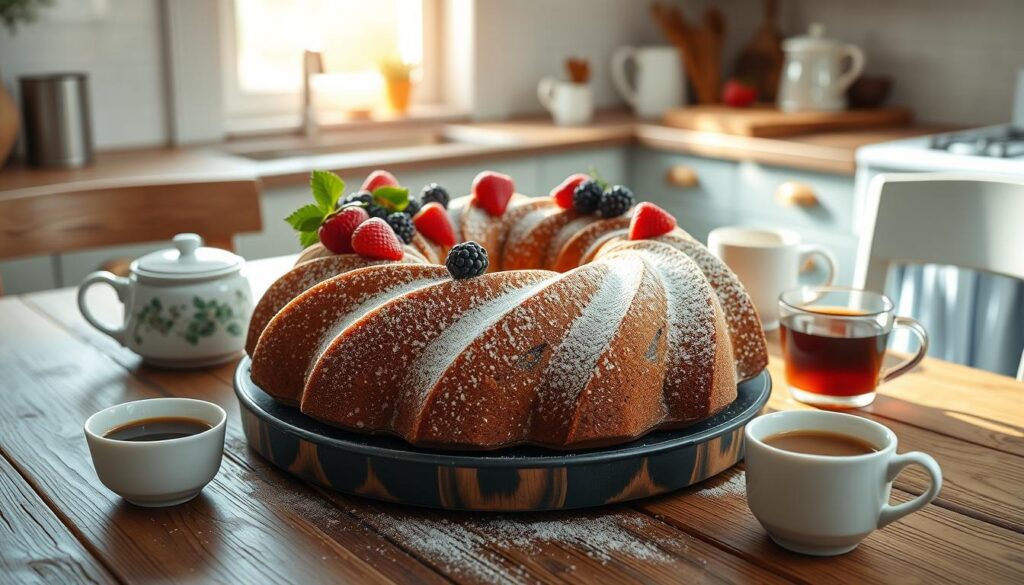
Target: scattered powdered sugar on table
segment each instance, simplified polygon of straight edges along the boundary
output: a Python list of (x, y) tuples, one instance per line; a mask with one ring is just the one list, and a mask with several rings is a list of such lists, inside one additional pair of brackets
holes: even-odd
[(506, 551), (533, 556), (542, 555), (551, 557), (551, 548), (563, 549), (568, 570), (574, 570), (573, 557), (584, 554), (604, 565), (617, 557), (648, 562), (668, 563), (674, 560), (653, 541), (637, 536), (646, 532), (648, 518), (617, 514), (546, 517), (540, 519), (496, 515), (475, 517), (458, 516), (451, 518), (437, 516), (405, 515), (397, 516), (379, 511), (366, 519), (377, 530), (431, 562), (440, 564), (445, 572), (460, 574), (494, 583), (519, 583), (532, 581), (517, 561), (508, 559), (502, 552)]

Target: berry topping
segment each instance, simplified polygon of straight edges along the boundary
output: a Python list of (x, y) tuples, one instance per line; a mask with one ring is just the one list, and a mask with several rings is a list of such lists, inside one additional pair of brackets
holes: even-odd
[(431, 183), (423, 187), (421, 195), (422, 202), (425, 204), (433, 201), (439, 203), (442, 207), (447, 209), (450, 199), (448, 192), (445, 188), (436, 183)]
[(677, 224), (675, 218), (665, 210), (650, 202), (641, 202), (636, 208), (630, 223), (628, 235), (630, 240), (648, 239), (660, 236), (673, 230)]
[(578, 212), (586, 214), (592, 213), (598, 210), (600, 200), (603, 194), (603, 189), (597, 180), (590, 179), (580, 183), (573, 192), (573, 205)]
[(417, 214), (422, 207), (423, 203), (417, 199), (410, 199), (406, 207), (401, 211), (405, 214), (411, 218)]
[(477, 205), (483, 209), (489, 214), (496, 217), (503, 215), (514, 192), (515, 187), (512, 178), (503, 174), (491, 171), (484, 171), (477, 175), (472, 184), (472, 196)]
[(473, 241), (468, 241), (455, 246), (450, 250), (445, 263), (449, 272), (454, 279), (464, 279), (479, 276), (486, 272), (489, 264), (488, 254), (485, 248)]
[(387, 216), (386, 221), (396, 234), (404, 243), (408, 244), (412, 242), (413, 237), (415, 230), (413, 223), (409, 216), (402, 212), (394, 212)]
[(365, 208), (369, 216), (372, 217), (382, 219), (386, 219), (391, 212), (384, 207), (375, 203), (367, 203)]
[(404, 255), (403, 245), (392, 229), (384, 220), (377, 218), (370, 218), (357, 227), (352, 235), (351, 244), (354, 251), (361, 256), (369, 258), (388, 260), (401, 260)]
[(373, 195), (368, 191), (360, 191), (346, 196), (341, 200), (340, 205), (343, 206), (355, 204), (366, 205), (373, 202)]
[(570, 176), (552, 190), (550, 194), (560, 208), (567, 209), (572, 209), (574, 206), (573, 197), (575, 189), (583, 182), (591, 179), (587, 174), (578, 173)]
[(449, 247), (455, 245), (456, 239), (452, 225), (446, 212), (442, 205), (437, 201), (426, 203), (413, 219), (416, 230), (438, 245)]
[(631, 190), (621, 185), (616, 185), (603, 192), (599, 202), (599, 207), (600, 215), (604, 218), (608, 218), (620, 216), (629, 210), (632, 206), (634, 202), (634, 196)]
[(399, 182), (392, 174), (387, 171), (381, 170), (375, 170), (365, 180), (361, 188), (362, 191), (372, 192), (381, 187), (386, 186), (399, 186)]
[(318, 230), (318, 236), (321, 243), (334, 254), (353, 253), (351, 242), (353, 233), (359, 225), (368, 220), (369, 216), (363, 208), (358, 206), (348, 206), (327, 217)]

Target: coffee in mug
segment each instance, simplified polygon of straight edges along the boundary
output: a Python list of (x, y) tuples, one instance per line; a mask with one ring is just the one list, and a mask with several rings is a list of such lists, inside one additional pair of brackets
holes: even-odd
[(837, 261), (832, 252), (821, 246), (801, 243), (800, 235), (790, 230), (737, 227), (723, 227), (712, 230), (708, 237), (708, 248), (734, 271), (749, 294), (758, 312), (765, 330), (773, 330), (779, 327), (778, 295), (798, 285), (800, 267), (812, 257), (820, 257), (824, 262), (826, 269), (825, 285), (833, 284), (836, 273)]
[[(849, 414), (812, 410), (776, 412), (755, 418), (744, 429), (746, 498), (751, 511), (775, 542), (787, 549), (808, 555), (829, 556), (849, 552), (873, 531), (920, 509), (936, 498), (941, 488), (942, 476), (939, 466), (933, 458), (922, 452), (896, 453), (897, 437), (891, 430), (876, 422)], [(892, 482), (909, 465), (919, 465), (931, 478), (925, 493), (907, 502), (888, 504)]]
[[(853, 408), (865, 406), (874, 400), (877, 386), (908, 371), (918, 364), (927, 352), (928, 336), (922, 325), (912, 319), (894, 316), (892, 301), (883, 295), (867, 291), (837, 287), (802, 287), (782, 293), (779, 298), (779, 310), (781, 317), (780, 339), (784, 360), (786, 380), (791, 395), (799, 401), (826, 408)], [(917, 336), (920, 342), (917, 355), (888, 370), (883, 369), (889, 335), (894, 327), (905, 327)]]

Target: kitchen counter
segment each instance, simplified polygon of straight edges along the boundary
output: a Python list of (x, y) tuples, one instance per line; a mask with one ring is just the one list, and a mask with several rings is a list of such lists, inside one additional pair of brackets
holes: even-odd
[[(301, 151), (302, 138), (283, 136), (272, 139), (239, 139), (219, 145), (183, 148), (166, 148), (100, 153), (94, 166), (80, 169), (33, 169), (16, 166), (0, 170), (0, 197), (17, 197), (74, 191), (79, 189), (232, 179), (259, 178), (267, 186), (305, 182), (312, 168), (330, 169), (345, 175), (360, 175), (382, 166), (396, 172), (446, 164), (485, 163), (489, 160), (605, 146), (637, 144), (651, 148), (715, 158), (756, 161), (766, 164), (844, 175), (855, 173), (855, 149), (864, 145), (942, 131), (945, 127), (918, 125), (895, 128), (804, 135), (782, 139), (754, 138), (672, 128), (658, 124), (641, 122), (624, 113), (600, 114), (590, 126), (570, 128), (554, 126), (548, 119), (535, 118), (496, 122), (442, 124), (435, 126), (434, 135), (423, 143), (391, 148), (372, 148), (323, 153), (313, 152), (264, 158), (243, 155), (248, 149), (263, 147), (268, 140), (282, 146), (282, 154), (292, 147)], [(344, 129), (320, 134), (343, 144), (348, 135)], [(422, 132), (422, 125), (410, 126), (409, 132)]]

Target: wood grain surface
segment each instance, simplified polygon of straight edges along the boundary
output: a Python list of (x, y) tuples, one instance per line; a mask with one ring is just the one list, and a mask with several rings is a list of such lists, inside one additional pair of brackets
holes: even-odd
[[(0, 525), (0, 582), (195, 583), (217, 582), (582, 583), (1018, 583), (1024, 567), (1024, 467), (1020, 451), (1024, 386), (1007, 378), (933, 360), (884, 388), (876, 405), (857, 413), (885, 423), (898, 434), (901, 450), (924, 450), (934, 455), (943, 468), (946, 483), (936, 503), (868, 537), (858, 549), (842, 557), (822, 559), (794, 555), (772, 544), (745, 505), (742, 465), (689, 489), (655, 498), (588, 511), (509, 515), (436, 512), (348, 497), (311, 486), (277, 470), (247, 446), (231, 386), (233, 364), (184, 373), (143, 366), (138, 357), (86, 325), (75, 308), (73, 291), (63, 290), (0, 300)], [(98, 483), (80, 428), (87, 415), (113, 403), (155, 396), (186, 396), (212, 400), (229, 412), (224, 462), (217, 477), (194, 502), (168, 509), (141, 509), (125, 503)], [(925, 489), (922, 474), (909, 469), (896, 480), (892, 499), (905, 500)], [(249, 265), (257, 292), (290, 264), (287, 259)], [(770, 367), (778, 385), (769, 409), (807, 408), (792, 401), (780, 387), (778, 354)], [(112, 295), (99, 290), (95, 304), (102, 317), (117, 319), (120, 309)]]

